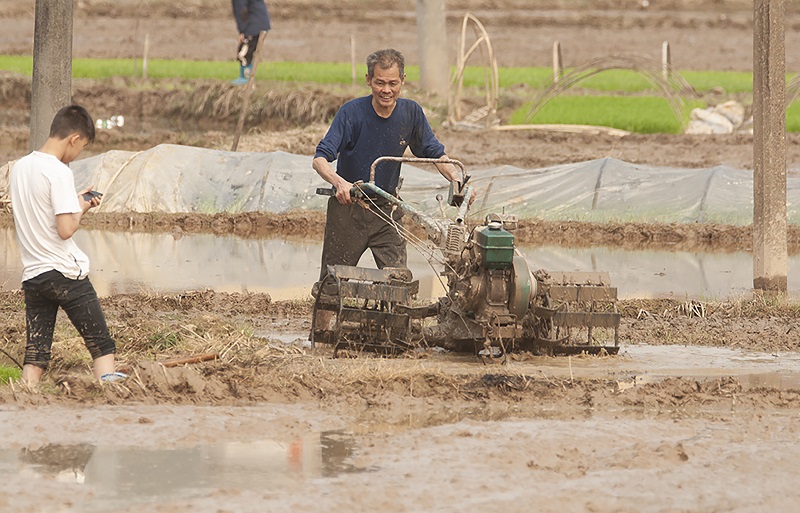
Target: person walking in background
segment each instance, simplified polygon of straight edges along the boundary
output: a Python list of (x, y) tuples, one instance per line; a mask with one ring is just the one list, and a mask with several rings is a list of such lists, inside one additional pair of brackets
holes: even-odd
[(247, 83), (252, 72), (254, 54), (258, 46), (259, 36), (262, 31), (269, 31), (271, 27), (269, 15), (265, 0), (232, 0), (233, 13), (239, 34), (238, 39), (237, 57), (240, 67), (240, 76), (230, 82), (235, 85), (243, 85)]
[(92, 186), (76, 193), (73, 172), (68, 166), (95, 137), (95, 126), (91, 116), (82, 106), (73, 105), (59, 109), (52, 122), (48, 139), (41, 148), (18, 160), (9, 172), (9, 188), (16, 234), (20, 245), (23, 268), (22, 282), (26, 311), (26, 346), (21, 380), (29, 385), (37, 384), (49, 364), (58, 308), (62, 307), (82, 337), (93, 359), (94, 376), (101, 381), (113, 381), (125, 378), (124, 374), (115, 372), (116, 343), (111, 337), (95, 290), (88, 278), (89, 260), (71, 238), (78, 229), (81, 218), (88, 210), (101, 204), (101, 195), (91, 194)]

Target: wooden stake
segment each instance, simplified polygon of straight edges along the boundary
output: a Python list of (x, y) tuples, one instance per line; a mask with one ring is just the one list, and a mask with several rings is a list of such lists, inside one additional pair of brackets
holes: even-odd
[(557, 83), (563, 71), (563, 64), (561, 47), (559, 41), (555, 41), (553, 45), (553, 82)]
[(143, 57), (142, 68), (142, 76), (145, 81), (148, 77), (148, 65), (149, 43), (149, 33), (146, 33), (144, 43)]
[(231, 151), (237, 151), (239, 141), (243, 128), (246, 115), (249, 108), (250, 96), (255, 85), (255, 80), (256, 72), (261, 50), (268, 31), (261, 31), (259, 37), (257, 47), (254, 53), (253, 58), (251, 74), (245, 87), (243, 102), (234, 137), (231, 149)]
[(665, 80), (669, 80), (671, 72), (671, 55), (670, 46), (667, 40), (662, 43), (662, 75)]
[(357, 84), (357, 76), (356, 53), (356, 48), (355, 37), (352, 33), (350, 37), (351, 55), (351, 72), (352, 84), (355, 85)]

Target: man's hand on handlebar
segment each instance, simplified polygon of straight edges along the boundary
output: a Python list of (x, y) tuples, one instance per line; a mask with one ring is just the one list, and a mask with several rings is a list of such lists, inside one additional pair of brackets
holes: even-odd
[(333, 185), (336, 191), (336, 197), (340, 204), (344, 205), (353, 204), (353, 199), (351, 195), (351, 189), (353, 188), (353, 184), (344, 179), (340, 177), (336, 184)]
[[(454, 180), (455, 189), (457, 193), (463, 195), (466, 184), (470, 177), (467, 174), (466, 179), (463, 183), (459, 180)], [(471, 190), (469, 201), (469, 205), (471, 206), (475, 200), (477, 195), (477, 190), (473, 187)]]

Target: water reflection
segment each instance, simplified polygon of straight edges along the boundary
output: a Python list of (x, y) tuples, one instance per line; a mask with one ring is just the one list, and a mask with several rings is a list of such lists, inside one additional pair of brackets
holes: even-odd
[[(322, 243), (274, 239), (258, 240), (208, 234), (185, 235), (176, 239), (169, 233), (132, 233), (83, 230), (75, 235), (78, 245), (88, 253), (92, 261), (92, 280), (100, 296), (116, 293), (141, 292), (165, 293), (208, 288), (223, 292), (267, 292), (276, 299), (308, 299), (311, 285), (317, 278)], [(533, 270), (544, 269), (555, 271), (609, 271), (613, 282), (618, 288), (620, 298), (676, 296), (681, 297), (719, 298), (749, 293), (752, 283), (752, 256), (748, 253), (702, 253), (651, 251), (630, 251), (605, 247), (586, 248), (532, 247), (521, 246), (520, 250)], [(19, 287), (21, 266), (13, 228), (0, 229), (0, 238), (4, 243), (0, 252), (0, 286), (7, 289)], [(421, 283), (420, 297), (438, 297), (442, 292), (437, 273), (419, 252), (409, 248), (409, 266)], [(789, 262), (789, 289), (794, 292), (800, 290), (800, 257), (790, 257)], [(367, 252), (360, 265), (375, 266), (371, 256)]]
[(109, 447), (86, 444), (64, 445), (50, 445), (13, 451), (0, 452), (0, 476), (23, 475), (90, 487), (95, 497), (88, 504), (75, 504), (75, 511), (107, 511), (116, 504), (120, 505), (178, 496), (185, 497), (208, 496), (218, 490), (270, 490), (301, 484), (304, 479), (335, 476), (342, 473), (364, 471), (349, 463), (355, 446), (353, 435), (338, 431), (309, 434), (286, 445), (273, 440), (251, 442), (229, 442), (217, 445), (170, 449), (145, 449), (134, 447)]
[(800, 353), (792, 352), (779, 352), (767, 353), (721, 347), (668, 345), (662, 346), (653, 346), (639, 344), (626, 346), (620, 352), (621, 358), (611, 362), (605, 362), (605, 369), (623, 373), (629, 371), (636, 374), (636, 384), (641, 384), (660, 381), (669, 377), (686, 377), (700, 379), (714, 379), (732, 376), (745, 388), (755, 388), (764, 387), (795, 390), (800, 388)]

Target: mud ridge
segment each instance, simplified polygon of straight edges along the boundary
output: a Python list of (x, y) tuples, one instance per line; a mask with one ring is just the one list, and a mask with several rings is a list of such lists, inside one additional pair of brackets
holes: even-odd
[[(720, 252), (750, 251), (752, 247), (752, 227), (713, 224), (607, 223), (591, 223), (570, 221), (521, 220), (519, 227), (514, 232), (516, 242), (524, 245), (576, 247), (611, 246), (632, 250), (652, 250)], [(295, 211), (282, 214), (271, 214), (256, 212), (233, 214), (228, 213), (208, 214), (184, 213), (95, 213), (85, 216), (82, 223), (85, 228), (119, 231), (144, 232), (169, 232), (176, 236), (193, 233), (233, 234), (245, 238), (293, 238), (321, 240), (326, 214), (315, 211)], [(788, 229), (788, 243), (790, 255), (800, 253), (800, 227), (791, 225)], [(0, 215), (0, 226), (13, 226), (13, 220), (8, 213)], [(423, 235), (422, 229), (409, 223), (409, 228), (419, 236)]]

